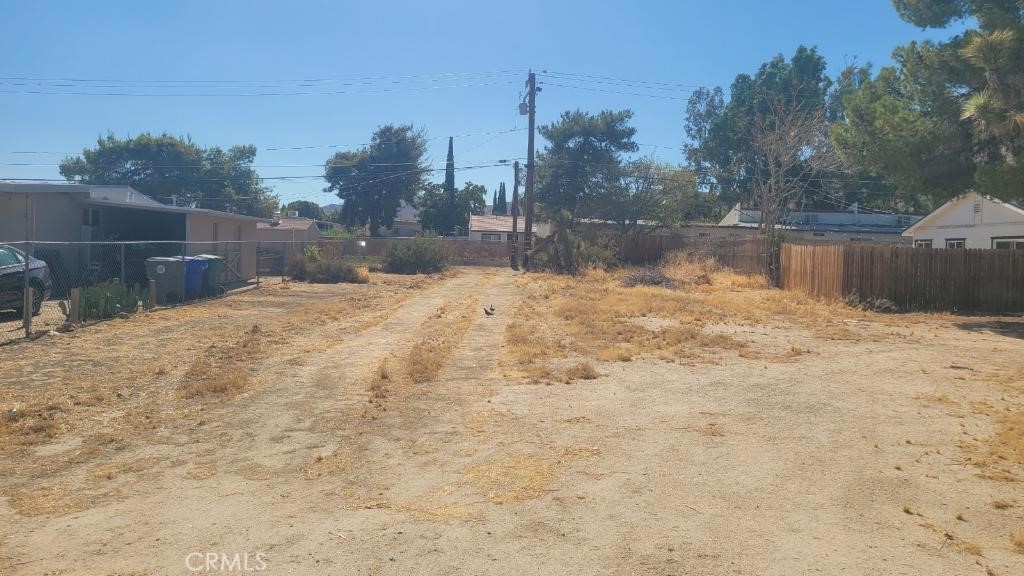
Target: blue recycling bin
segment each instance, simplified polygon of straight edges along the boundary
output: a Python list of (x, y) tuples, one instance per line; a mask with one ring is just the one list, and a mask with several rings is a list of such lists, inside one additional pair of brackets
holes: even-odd
[(186, 298), (191, 299), (201, 297), (203, 290), (203, 284), (207, 269), (209, 266), (209, 261), (204, 258), (190, 257), (185, 257), (185, 272), (184, 283)]

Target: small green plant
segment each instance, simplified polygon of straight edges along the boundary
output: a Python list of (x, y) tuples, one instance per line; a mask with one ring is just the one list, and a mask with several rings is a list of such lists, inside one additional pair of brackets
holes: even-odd
[(310, 262), (319, 262), (323, 259), (319, 247), (316, 245), (309, 245), (305, 247), (304, 252), (305, 258)]
[(333, 238), (354, 239), (356, 236), (355, 232), (343, 230), (334, 229), (330, 229), (322, 233), (320, 237)]
[(449, 252), (439, 238), (423, 236), (409, 240), (395, 241), (389, 245), (385, 258), (383, 268), (385, 272), (401, 274), (435, 273), (444, 271), (448, 266)]
[(67, 301), (62, 300), (58, 302), (58, 307), (64, 316), (66, 323), (70, 318), (70, 310), (69, 305)]
[[(82, 288), (80, 292), (79, 309), (80, 321), (84, 322), (112, 318), (120, 314), (133, 314), (139, 309), (140, 299), (148, 302), (148, 290), (142, 290), (138, 284), (131, 288), (126, 287), (115, 281), (106, 282)], [(62, 307), (63, 312), (66, 307)]]

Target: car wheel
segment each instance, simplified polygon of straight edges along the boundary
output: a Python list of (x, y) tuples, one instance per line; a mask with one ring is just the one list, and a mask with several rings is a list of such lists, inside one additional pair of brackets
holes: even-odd
[(40, 314), (44, 296), (45, 288), (39, 284), (33, 283), (32, 288), (33, 290), (32, 315), (37, 316)]

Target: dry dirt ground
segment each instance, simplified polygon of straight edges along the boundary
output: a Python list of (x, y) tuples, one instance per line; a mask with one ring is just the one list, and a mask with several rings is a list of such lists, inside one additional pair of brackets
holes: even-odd
[(1024, 574), (1024, 320), (943, 315), (884, 315), (818, 303), (721, 274), (691, 286), (622, 288), (617, 277), (596, 273), (578, 280), (467, 267), (437, 278), (375, 275), (368, 286), (277, 285), (199, 305), (135, 316), (0, 349), (0, 574), (183, 574), (236, 571), (245, 566), (204, 565), (206, 552), (238, 558), (263, 574), (775, 574)]

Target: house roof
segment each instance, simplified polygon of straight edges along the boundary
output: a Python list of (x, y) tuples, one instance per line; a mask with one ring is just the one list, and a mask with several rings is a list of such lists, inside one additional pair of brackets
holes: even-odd
[(984, 199), (1004, 207), (1012, 212), (1019, 214), (1024, 221), (1024, 209), (1012, 203), (1001, 200), (992, 196), (980, 194), (974, 191), (970, 191), (951, 199), (905, 230), (902, 235), (905, 236), (913, 236), (914, 232), (919, 228), (929, 226), (931, 223), (940, 218), (953, 207), (969, 200), (980, 199)]
[[(855, 204), (846, 210), (821, 210), (789, 211), (780, 215), (778, 228), (788, 230), (874, 233), (889, 234), (899, 234), (909, 224), (923, 218), (918, 214), (896, 214), (862, 211)], [(760, 226), (761, 211), (755, 208), (745, 208), (738, 202), (717, 225), (721, 227), (756, 228)]]
[[(487, 232), (512, 232), (512, 217), (503, 215), (470, 215), (469, 224), (469, 229), (472, 233), (474, 231)], [(520, 233), (522, 230), (522, 224), (520, 221)]]
[(135, 190), (131, 186), (106, 185), (18, 183), (0, 182), (0, 193), (30, 194), (51, 193), (67, 193), (80, 194), (87, 203), (96, 205), (140, 209), (162, 212), (193, 214), (200, 214), (240, 220), (257, 221), (262, 220), (256, 217), (200, 208), (175, 206), (163, 204)]
[(257, 223), (257, 229), (263, 229), (294, 230), (307, 230), (311, 228), (317, 228), (316, 221), (305, 218), (287, 218), (277, 222), (269, 221), (261, 221)]

